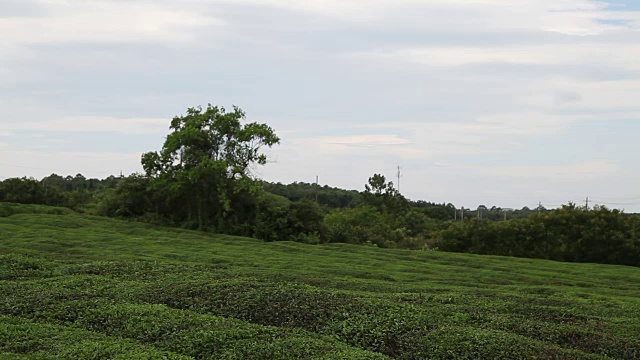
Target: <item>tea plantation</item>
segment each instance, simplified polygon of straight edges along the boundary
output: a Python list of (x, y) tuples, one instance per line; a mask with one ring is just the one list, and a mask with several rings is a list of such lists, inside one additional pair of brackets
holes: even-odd
[(0, 204), (0, 359), (640, 359), (640, 269), (631, 267), (564, 263), (536, 260), (423, 251), (387, 250), (346, 245), (308, 245), (286, 242), (266, 243), (251, 239), (209, 234), (80, 215), (58, 208), (5, 204)]

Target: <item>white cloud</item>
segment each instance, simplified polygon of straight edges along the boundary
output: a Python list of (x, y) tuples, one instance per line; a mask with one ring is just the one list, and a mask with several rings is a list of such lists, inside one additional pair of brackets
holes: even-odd
[[(320, 156), (337, 155), (343, 156), (350, 155), (368, 155), (372, 156), (381, 155), (394, 155), (406, 157), (421, 157), (427, 155), (408, 139), (394, 134), (368, 134), (364, 134), (343, 136), (331, 136), (311, 138), (295, 138), (291, 140), (291, 147), (299, 149), (305, 147), (305, 153), (313, 153)], [(282, 152), (276, 149), (274, 153), (279, 154)]]
[[(561, 199), (566, 193), (587, 194), (599, 183), (602, 191), (632, 191), (639, 177), (633, 168), (633, 145), (613, 137), (594, 155), (585, 144), (600, 137), (587, 127), (602, 128), (602, 120), (628, 120), (629, 124), (640, 119), (640, 111), (635, 94), (640, 93), (639, 11), (610, 11), (604, 2), (585, 0), (187, 0), (179, 2), (142, 0), (46, 1), (35, 1), (43, 10), (27, 17), (0, 18), (0, 117), (0, 136), (13, 144), (0, 150), (0, 163), (29, 166), (35, 169), (3, 167), (0, 176), (29, 174), (42, 176), (51, 172), (116, 173), (139, 168), (139, 153), (81, 153), (36, 151), (34, 146), (73, 140), (55, 132), (100, 132), (106, 142), (117, 142), (120, 134), (167, 134), (169, 118), (147, 118), (156, 114), (172, 114), (203, 101), (239, 103), (255, 119), (275, 126), (284, 143), (270, 152), (278, 162), (262, 169), (270, 180), (311, 181), (319, 174), (323, 183), (359, 189), (373, 172), (393, 173), (395, 166), (406, 161), (405, 191), (417, 197), (472, 205), (474, 201), (500, 205), (519, 195), (526, 198), (512, 207), (542, 195)], [(19, 141), (8, 137), (25, 133), (48, 137), (40, 141), (23, 136)], [(142, 59), (140, 48), (168, 55)], [(622, 132), (620, 123), (611, 133)], [(504, 165), (511, 156), (515, 165)], [(31, 148), (21, 140), (32, 140)], [(98, 43), (115, 45), (95, 47)]]
[(517, 165), (497, 165), (465, 166), (461, 167), (460, 171), (471, 171), (478, 175), (485, 177), (516, 178), (539, 179), (559, 181), (575, 181), (578, 177), (581, 181), (590, 180), (603, 179), (618, 175), (619, 169), (618, 165), (607, 161), (589, 161), (591, 162), (562, 164), (539, 164)]
[[(540, 113), (516, 113), (482, 116), (472, 121), (454, 122), (435, 121), (431, 122), (397, 122), (367, 126), (353, 126), (345, 128), (354, 135), (344, 135), (313, 137), (306, 137), (303, 132), (289, 133), (288, 142), (270, 152), (280, 159), (292, 157), (308, 159), (309, 163), (321, 163), (338, 155), (337, 161), (355, 156), (360, 157), (395, 159), (395, 161), (418, 159), (442, 162), (451, 156), (460, 155), (489, 156), (493, 154), (512, 152), (520, 146), (519, 141), (534, 135), (542, 136), (559, 134), (565, 131), (578, 117), (571, 118)], [(338, 127), (331, 127), (336, 133), (342, 130)], [(376, 130), (376, 134), (371, 134), (372, 130)], [(388, 133), (380, 134), (383, 130)]]
[(409, 143), (409, 141), (396, 135), (382, 135), (376, 134), (374, 135), (365, 135), (343, 136), (336, 136), (320, 138), (319, 140), (324, 143), (350, 146), (363, 146), (367, 147), (372, 146), (383, 146), (404, 145)]
[(579, 36), (600, 34), (604, 32), (624, 28), (621, 26), (603, 23), (599, 20), (627, 21), (631, 24), (640, 19), (637, 12), (610, 11), (605, 3), (588, 0), (513, 0), (509, 1), (499, 0), (344, 0), (310, 0), (306, 1), (288, 0), (213, 0), (213, 2), (269, 6), (278, 7), (302, 12), (306, 14), (325, 17), (348, 22), (386, 24), (400, 17), (403, 21), (395, 26), (404, 27), (408, 26), (439, 31), (446, 29), (461, 31), (504, 31), (539, 30)]
[(0, 130), (5, 131), (68, 132), (95, 132), (129, 134), (163, 134), (168, 132), (169, 120), (160, 118), (121, 118), (102, 116), (69, 116), (61, 118), (43, 121), (26, 121), (6, 123), (0, 123)]
[(225, 24), (222, 20), (202, 15), (194, 11), (148, 2), (123, 2), (104, 0), (83, 2), (51, 1), (40, 1), (40, 6), (44, 7), (46, 16), (32, 17), (16, 17), (0, 18), (0, 32), (6, 36), (2, 42), (5, 49), (27, 44), (45, 44), (76, 41), (96, 42), (107, 41), (120, 43), (125, 42), (156, 41), (168, 42), (193, 40), (192, 29), (204, 26)]
[(548, 108), (557, 108), (556, 99), (556, 93), (579, 93), (580, 101), (572, 103), (564, 103), (559, 106), (564, 107), (581, 107), (585, 106), (595, 110), (609, 110), (618, 113), (622, 110), (631, 110), (631, 117), (638, 117), (640, 108), (636, 95), (640, 90), (640, 79), (627, 79), (603, 81), (584, 81), (563, 77), (555, 77), (531, 80), (528, 84), (529, 94), (519, 99), (523, 105), (531, 105)]
[[(334, 136), (306, 137), (304, 131), (290, 132), (284, 145), (271, 151), (273, 155), (281, 159), (293, 157), (303, 159), (310, 163), (326, 163), (330, 158), (336, 161), (357, 158), (383, 158), (393, 161), (399, 161), (416, 159), (429, 160), (432, 165), (448, 168), (455, 168), (455, 163), (451, 164), (448, 160), (453, 156), (489, 158), (501, 154), (515, 154), (527, 150), (522, 144), (534, 138), (541, 139), (569, 133), (572, 128), (587, 120), (599, 120), (599, 114), (560, 115), (547, 112), (522, 112), (500, 113), (479, 116), (474, 119), (456, 122), (441, 121), (380, 123), (367, 126), (352, 126), (344, 128), (354, 135)], [(572, 166), (563, 165), (499, 167), (490, 173), (505, 174), (512, 172), (512, 176), (528, 176), (534, 173), (552, 176), (558, 172), (562, 175), (557, 177), (564, 179), (571, 175), (591, 175), (592, 170), (613, 173), (613, 165), (600, 161)], [(640, 111), (609, 118), (612, 119), (640, 119)], [(333, 126), (331, 131), (340, 132), (341, 128)], [(377, 134), (370, 134), (374, 129)], [(299, 161), (291, 158), (292, 162)]]
[(338, 55), (338, 57), (360, 62), (381, 61), (391, 64), (396, 63), (413, 63), (428, 66), (449, 67), (473, 64), (494, 63), (499, 63), (526, 65), (598, 65), (630, 70), (640, 70), (640, 62), (635, 60), (640, 58), (640, 47), (637, 43), (631, 44), (606, 44), (593, 42), (591, 43), (583, 43), (556, 45), (543, 44), (537, 45), (523, 45), (492, 47), (480, 47), (476, 46), (458, 47), (441, 46), (419, 47), (413, 47), (397, 50), (366, 52), (358, 52)]

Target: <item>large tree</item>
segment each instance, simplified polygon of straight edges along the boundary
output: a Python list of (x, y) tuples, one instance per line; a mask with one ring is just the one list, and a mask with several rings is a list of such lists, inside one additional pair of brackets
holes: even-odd
[(205, 219), (217, 221), (226, 216), (232, 209), (232, 198), (241, 191), (251, 191), (255, 184), (250, 173), (251, 166), (267, 164), (267, 156), (260, 151), (264, 146), (271, 147), (280, 141), (271, 127), (255, 122), (243, 124), (245, 113), (235, 105), (229, 113), (222, 107), (213, 106), (209, 104), (205, 110), (200, 107), (188, 109), (186, 115), (176, 116), (171, 122), (170, 131), (160, 152), (150, 152), (142, 155), (142, 165), (147, 175), (154, 179), (156, 190), (162, 193), (165, 197), (182, 203), (180, 207), (187, 212), (190, 219), (196, 213), (199, 227), (203, 227)]

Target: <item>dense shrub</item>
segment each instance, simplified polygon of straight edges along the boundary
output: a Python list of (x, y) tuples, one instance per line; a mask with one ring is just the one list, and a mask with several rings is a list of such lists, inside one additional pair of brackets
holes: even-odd
[(640, 266), (640, 223), (637, 217), (625, 215), (617, 210), (610, 210), (604, 207), (598, 207), (589, 212), (569, 205), (563, 208), (525, 219), (502, 222), (475, 220), (458, 223), (441, 232), (431, 243), (432, 247), (445, 251), (449, 251), (536, 258), (575, 262), (589, 262)]

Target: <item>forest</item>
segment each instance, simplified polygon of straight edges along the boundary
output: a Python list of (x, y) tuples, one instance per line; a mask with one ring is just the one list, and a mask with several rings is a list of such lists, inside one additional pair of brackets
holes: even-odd
[(246, 115), (238, 106), (229, 111), (209, 104), (206, 108), (188, 108), (186, 114), (171, 119), (170, 130), (160, 151), (141, 154), (143, 173), (99, 179), (87, 178), (81, 174), (64, 176), (53, 174), (42, 179), (12, 178), (0, 182), (0, 202), (45, 205), (63, 207), (82, 213), (230, 235), (252, 237), (266, 241), (292, 241), (310, 244), (343, 243), (380, 247), (512, 256), (574, 262), (589, 262), (640, 266), (640, 216), (598, 206), (591, 209), (570, 204), (552, 210), (541, 208), (510, 211), (494, 206), (462, 211), (452, 204), (407, 199), (382, 174), (373, 174), (361, 190), (348, 190), (302, 182), (287, 184), (268, 182), (252, 176), (252, 169), (268, 162), (263, 150), (281, 142), (274, 129), (266, 124), (246, 121)]

